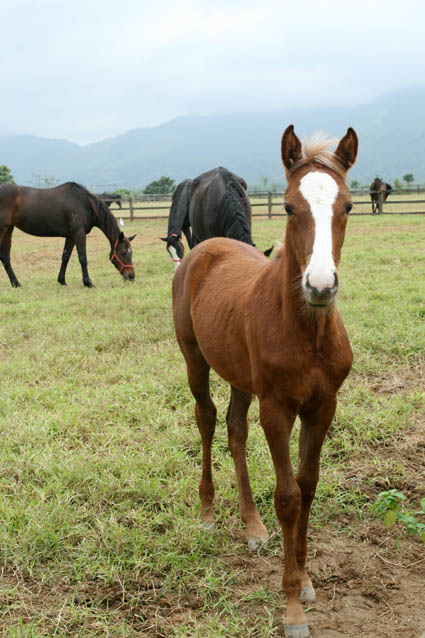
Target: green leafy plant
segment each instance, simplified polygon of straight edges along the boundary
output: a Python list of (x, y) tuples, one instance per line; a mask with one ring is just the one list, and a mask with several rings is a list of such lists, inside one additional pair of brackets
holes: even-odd
[(3, 164), (4, 165), (0, 165), (0, 184), (7, 183), (15, 183), (13, 176), (9, 167)]
[(391, 527), (395, 523), (404, 525), (407, 534), (418, 536), (425, 541), (425, 524), (418, 520), (417, 515), (421, 516), (425, 516), (425, 498), (421, 500), (421, 509), (414, 512), (406, 511), (406, 496), (401, 492), (395, 489), (391, 489), (380, 493), (371, 508), (373, 513), (382, 519), (387, 528)]

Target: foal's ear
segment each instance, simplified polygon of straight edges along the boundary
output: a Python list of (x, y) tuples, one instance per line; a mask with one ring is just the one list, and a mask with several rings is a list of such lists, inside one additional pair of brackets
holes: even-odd
[(302, 146), (300, 141), (294, 132), (294, 127), (291, 123), (283, 133), (281, 144), (281, 155), (283, 164), (286, 170), (290, 170), (296, 162), (302, 158)]
[(358, 137), (355, 131), (352, 127), (349, 127), (346, 134), (340, 141), (335, 153), (339, 161), (342, 165), (347, 172), (355, 162), (357, 156), (358, 148)]
[(169, 237), (160, 237), (159, 239), (165, 242), (167, 242), (168, 238)]
[(119, 235), (118, 240), (121, 242), (124, 238), (124, 233), (121, 231)]
[(128, 238), (128, 239), (130, 242), (133, 241), (137, 234), (137, 233), (129, 237)]

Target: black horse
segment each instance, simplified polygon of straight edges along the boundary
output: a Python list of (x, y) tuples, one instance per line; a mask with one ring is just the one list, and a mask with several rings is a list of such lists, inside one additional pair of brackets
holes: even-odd
[(73, 182), (68, 182), (53, 188), (41, 189), (5, 184), (0, 187), (0, 258), (14, 288), (20, 286), (11, 266), (10, 261), (11, 237), (15, 226), (25, 233), (37, 236), (66, 237), (58, 279), (59, 284), (66, 285), (65, 273), (74, 245), (76, 245), (81, 266), (84, 286), (93, 287), (87, 268), (86, 245), (86, 236), (94, 226), (99, 227), (109, 240), (111, 246), (110, 260), (124, 278), (133, 281), (135, 276), (130, 243), (135, 236), (127, 238), (119, 229), (116, 219), (105, 205), (94, 195), (82, 186)]
[(108, 193), (104, 192), (104, 193), (97, 195), (96, 196), (103, 201), (103, 202), (106, 206), (110, 207), (112, 203), (116, 203), (119, 208), (122, 209), (122, 198), (121, 194), (115, 193)]
[(379, 212), (379, 193), (382, 193), (382, 202), (386, 201), (390, 192), (392, 188), (390, 184), (386, 183), (380, 178), (376, 177), (370, 186), (370, 194), (372, 205), (372, 213)]
[(182, 232), (184, 233), (190, 248), (206, 239), (214, 237), (226, 237), (236, 239), (254, 246), (251, 233), (251, 206), (246, 191), (247, 186), (245, 180), (223, 167), (218, 167), (200, 175), (195, 180), (187, 179), (180, 183), (174, 193), (168, 221), (168, 235), (160, 239), (167, 243), (167, 248), (177, 268), (184, 256), (184, 246), (182, 240)]

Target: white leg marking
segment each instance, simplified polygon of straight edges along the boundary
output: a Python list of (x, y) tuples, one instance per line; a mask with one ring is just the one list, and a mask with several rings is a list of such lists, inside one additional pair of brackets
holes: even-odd
[(335, 180), (328, 173), (316, 171), (306, 174), (300, 181), (300, 192), (309, 204), (315, 224), (315, 236), (311, 258), (303, 277), (303, 286), (305, 286), (307, 279), (312, 287), (322, 290), (333, 286), (335, 279), (335, 266), (332, 253), (332, 227), (333, 207), (338, 191), (338, 186)]
[(172, 245), (168, 246), (168, 251), (171, 256), (172, 260), (173, 259), (175, 270), (176, 271), (181, 261), (178, 255), (176, 250)]

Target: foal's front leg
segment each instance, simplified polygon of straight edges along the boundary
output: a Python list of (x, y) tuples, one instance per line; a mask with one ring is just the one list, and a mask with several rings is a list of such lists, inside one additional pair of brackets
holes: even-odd
[(315, 598), (315, 592), (305, 566), (307, 551), (307, 529), (311, 505), (314, 497), (319, 476), (321, 448), (327, 431), (332, 421), (336, 407), (336, 397), (334, 396), (318, 407), (301, 410), (300, 414), (301, 422), (301, 427), (299, 443), (299, 464), (296, 479), (301, 491), (301, 511), (298, 521), (298, 528), (296, 538), (296, 552), (299, 567), (302, 573), (302, 581), (301, 600), (305, 602), (313, 602)]
[(291, 432), (296, 415), (275, 399), (270, 397), (266, 399), (260, 399), (260, 418), (270, 449), (276, 473), (275, 506), (276, 513), (283, 533), (284, 561), (282, 584), (287, 601), (284, 623), (285, 635), (289, 638), (306, 638), (309, 634), (307, 619), (300, 601), (302, 574), (297, 558), (297, 542), (298, 522), (301, 510), (301, 490), (294, 476), (290, 456), (289, 441)]

